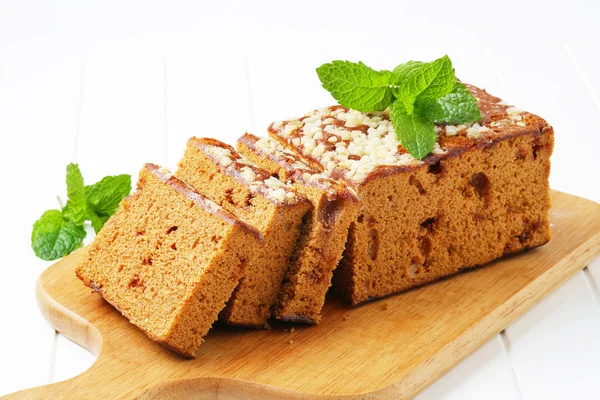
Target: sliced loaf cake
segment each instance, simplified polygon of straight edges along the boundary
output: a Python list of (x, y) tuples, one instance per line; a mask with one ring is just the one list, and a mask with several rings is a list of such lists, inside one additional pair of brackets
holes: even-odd
[(486, 264), (497, 258), (546, 243), (550, 238), (549, 212), (550, 202), (548, 181), (553, 143), (553, 128), (542, 118), (507, 105), (485, 91), (468, 85), (469, 89), (477, 99), (483, 118), (481, 122), (459, 125), (442, 124), (436, 127), (438, 138), (432, 153), (422, 160), (414, 159), (400, 144), (387, 113), (363, 113), (337, 106), (316, 110), (294, 120), (274, 122), (269, 129), (269, 134), (322, 171), (327, 176), (345, 183), (357, 191), (360, 202), (360, 212), (351, 226), (344, 256), (334, 275), (334, 290), (351, 305), (405, 290), (474, 267)]
[(221, 206), (259, 229), (265, 237), (262, 251), (257, 256), (249, 260), (244, 277), (240, 281), (226, 307), (219, 318), (227, 324), (258, 327), (263, 327), (271, 314), (271, 307), (277, 298), (277, 294), (302, 230), (303, 218), (312, 207), (310, 202), (287, 185), (238, 154), (233, 147), (214, 139), (192, 138), (188, 142), (185, 154), (179, 164), (177, 175), (204, 193)]
[(306, 220), (304, 232), (294, 255), (289, 269), (285, 276), (274, 310), (275, 317), (285, 321), (311, 323), (318, 323), (321, 317), (321, 310), (324, 304), (326, 293), (331, 284), (332, 275), (342, 256), (350, 224), (355, 220), (358, 209), (358, 199), (352, 189), (326, 177), (305, 163), (294, 153), (286, 149), (277, 141), (268, 137), (260, 138), (250, 134), (246, 134), (237, 141), (238, 151), (252, 161), (284, 181), (289, 181), (298, 192), (306, 196), (312, 203), (314, 208)]
[(260, 232), (243, 222), (166, 171), (147, 163), (140, 173), (136, 192), (122, 202), (118, 210), (109, 220), (90, 246), (86, 257), (77, 267), (76, 274), (85, 284), (98, 292), (134, 324), (147, 333), (149, 337), (186, 356), (194, 357), (205, 335), (224, 307), (238, 283), (249, 260), (254, 258), (261, 249)]

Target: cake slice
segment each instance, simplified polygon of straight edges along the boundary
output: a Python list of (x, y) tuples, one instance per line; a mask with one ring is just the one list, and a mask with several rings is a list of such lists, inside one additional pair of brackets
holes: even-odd
[(204, 193), (217, 203), (246, 222), (256, 227), (264, 236), (264, 243), (260, 254), (250, 259), (244, 275), (220, 316), (221, 320), (232, 325), (264, 327), (271, 314), (271, 307), (275, 301), (284, 275), (289, 266), (290, 260), (302, 230), (303, 218), (312, 207), (310, 202), (287, 185), (241, 156), (230, 146), (214, 139), (192, 138), (188, 142), (185, 154), (179, 164), (177, 175)]
[(310, 167), (291, 151), (287, 150), (277, 141), (268, 137), (260, 138), (250, 134), (246, 134), (238, 139), (237, 148), (240, 153), (282, 180), (291, 182), (294, 188), (310, 200), (314, 208), (306, 219), (304, 232), (287, 271), (274, 308), (274, 316), (281, 320), (293, 322), (319, 323), (326, 293), (331, 284), (332, 274), (342, 256), (350, 224), (355, 220), (358, 209), (358, 199), (352, 189), (324, 176), (318, 171)]
[(483, 118), (479, 123), (437, 126), (438, 139), (432, 153), (420, 161), (409, 155), (398, 141), (387, 113), (363, 113), (336, 106), (313, 111), (298, 119), (273, 123), (268, 130), (270, 135), (320, 169), (326, 176), (344, 182), (358, 193), (360, 204), (359, 214), (351, 226), (344, 256), (334, 275), (333, 285), (336, 292), (351, 305), (392, 294), (430, 282), (466, 269), (486, 264), (497, 258), (546, 243), (550, 238), (549, 212), (550, 202), (548, 181), (553, 143), (553, 128), (540, 117), (507, 105), (483, 90), (467, 85), (477, 99)]
[(194, 357), (203, 339), (238, 283), (246, 265), (261, 249), (260, 232), (243, 222), (166, 171), (152, 164), (146, 164), (140, 173), (136, 192), (122, 201), (118, 210), (109, 220), (90, 246), (85, 259), (77, 266), (76, 273), (85, 285), (98, 292), (134, 324), (147, 333), (149, 337), (186, 356)]

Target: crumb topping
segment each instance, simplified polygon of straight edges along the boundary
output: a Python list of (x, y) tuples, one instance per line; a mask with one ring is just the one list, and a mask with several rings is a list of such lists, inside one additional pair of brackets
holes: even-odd
[(253, 164), (250, 160), (228, 148), (213, 144), (202, 143), (199, 148), (207, 155), (228, 174), (237, 178), (247, 185), (252, 193), (260, 192), (267, 197), (278, 202), (287, 203), (292, 203), (299, 200), (291, 186), (271, 176), (265, 171)]
[(170, 179), (173, 175), (169, 169), (166, 167), (162, 166), (158, 168), (158, 172), (162, 174), (166, 179)]
[(222, 209), (218, 204), (207, 198), (203, 198), (204, 202), (213, 212), (217, 212)]
[[(310, 166), (290, 150), (286, 148), (278, 141), (270, 137), (262, 137), (253, 142), (254, 148), (264, 157), (270, 158), (288, 171), (293, 176), (295, 180), (300, 180), (302, 183), (317, 186), (324, 190), (330, 191), (334, 193), (340, 189), (339, 183), (326, 174)], [(333, 143), (338, 140), (334, 135), (328, 140)], [(336, 139), (334, 142), (330, 139)], [(346, 191), (348, 188), (344, 188)]]
[[(338, 106), (334, 106), (309, 112), (301, 118), (284, 121), (276, 121), (269, 127), (269, 131), (284, 140), (306, 158), (317, 162), (324, 170), (323, 175), (327, 177), (342, 177), (351, 182), (358, 183), (365, 181), (369, 174), (379, 167), (419, 165), (424, 163), (408, 153), (397, 138), (389, 116), (389, 111), (364, 113)], [(506, 126), (521, 127), (526, 126), (523, 110), (503, 104), (499, 98), (488, 95), (484, 90), (467, 85), (478, 100), (483, 119), (479, 123), (454, 124), (437, 124), (436, 129), (438, 140), (432, 152), (435, 156), (447, 153), (449, 149), (445, 141), (439, 138), (460, 136), (474, 142), (495, 134)], [(276, 146), (263, 139), (264, 146)]]

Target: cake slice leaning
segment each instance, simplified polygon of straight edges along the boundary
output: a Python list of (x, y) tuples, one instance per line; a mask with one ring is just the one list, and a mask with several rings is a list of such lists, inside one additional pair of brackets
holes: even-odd
[(240, 218), (258, 228), (264, 236), (263, 248), (258, 256), (250, 259), (244, 275), (220, 317), (222, 321), (232, 325), (264, 327), (271, 314), (271, 308), (276, 299), (283, 277), (289, 266), (290, 260), (302, 230), (303, 218), (312, 207), (310, 202), (287, 185), (238, 154), (233, 147), (214, 139), (192, 138), (188, 142), (185, 154), (179, 164), (177, 175), (206, 194), (214, 201)]
[(236, 287), (247, 263), (261, 249), (261, 234), (254, 228), (240, 220), (165, 170), (153, 164), (146, 164), (141, 171), (135, 193), (123, 200), (118, 210), (109, 220), (90, 246), (85, 259), (77, 266), (76, 273), (85, 285), (95, 290), (152, 339), (185, 356), (194, 357), (206, 334)]
[(238, 140), (237, 147), (239, 152), (277, 177), (290, 182), (296, 190), (306, 196), (312, 203), (314, 208), (307, 218), (303, 234), (284, 279), (274, 310), (275, 317), (285, 321), (311, 323), (318, 323), (321, 317), (321, 310), (324, 304), (326, 292), (330, 286), (333, 273), (343, 254), (350, 224), (354, 221), (358, 212), (358, 199), (352, 189), (324, 176), (318, 171), (310, 167), (294, 153), (286, 149), (277, 141), (268, 137), (260, 138), (250, 134), (246, 134)]

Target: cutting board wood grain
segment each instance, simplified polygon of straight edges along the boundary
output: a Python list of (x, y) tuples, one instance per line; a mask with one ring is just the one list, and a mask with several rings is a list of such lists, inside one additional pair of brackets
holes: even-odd
[(98, 355), (98, 359), (90, 369), (70, 380), (9, 395), (9, 399), (54, 398), (95, 399), (99, 398), (294, 399), (332, 399), (336, 398), (385, 399), (411, 398), (503, 329), (576, 273), (600, 253), (600, 205), (571, 195), (553, 192), (551, 217), (553, 237), (547, 245), (412, 291), (349, 309), (333, 297), (328, 299), (321, 325), (313, 327), (274, 324), (271, 330), (247, 330), (217, 326), (209, 333), (196, 360), (184, 359), (152, 341), (76, 278), (73, 270), (87, 249), (82, 249), (48, 268), (39, 279), (36, 290), (40, 309), (51, 325), (64, 335)]

